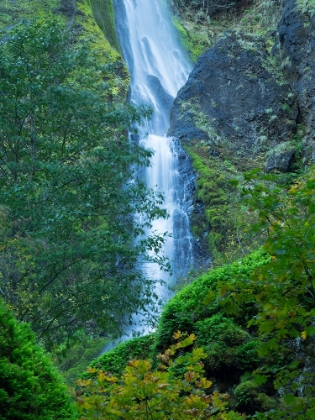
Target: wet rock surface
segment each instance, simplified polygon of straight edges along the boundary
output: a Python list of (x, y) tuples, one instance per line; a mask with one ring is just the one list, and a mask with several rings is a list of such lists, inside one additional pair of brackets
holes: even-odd
[[(171, 110), (171, 124), (168, 134), (178, 138), (192, 156), (199, 175), (197, 190), (189, 220), (197, 237), (209, 247), (214, 261), (218, 252), (230, 252), (235, 256), (243, 246), (242, 235), (237, 224), (238, 217), (236, 192), (228, 184), (245, 172), (258, 167), (267, 172), (296, 173), (307, 164), (315, 162), (315, 13), (310, 3), (296, 0), (277, 0), (279, 24), (263, 38), (252, 34), (244, 34), (234, 31), (224, 33), (213, 47), (200, 56), (187, 82), (178, 93)], [(206, 221), (199, 223), (205, 213)]]

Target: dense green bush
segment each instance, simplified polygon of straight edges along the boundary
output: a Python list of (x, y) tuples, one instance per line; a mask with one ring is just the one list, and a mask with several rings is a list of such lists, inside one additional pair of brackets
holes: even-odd
[(207, 370), (212, 371), (217, 371), (221, 369), (229, 369), (241, 371), (246, 371), (248, 368), (253, 369), (258, 362), (257, 348), (258, 346), (257, 339), (252, 337), (248, 332), (237, 325), (231, 318), (226, 318), (220, 313), (196, 323), (195, 332), (197, 336), (196, 345), (204, 348), (207, 355), (206, 366)]
[[(95, 368), (118, 376), (122, 374), (126, 365), (130, 359), (154, 359), (159, 352), (164, 353), (166, 349), (174, 343), (174, 339), (181, 331), (194, 337), (195, 342), (181, 351), (181, 356), (193, 354), (196, 349), (202, 347), (205, 355), (203, 364), (207, 377), (216, 383), (221, 392), (225, 392), (240, 381), (245, 372), (250, 372), (258, 366), (260, 361), (257, 351), (259, 340), (256, 336), (255, 330), (249, 331), (246, 327), (248, 321), (256, 311), (254, 299), (241, 302), (237, 315), (230, 315), (228, 305), (222, 306), (225, 296), (221, 294), (223, 284), (230, 285), (249, 282), (252, 274), (256, 268), (266, 263), (268, 257), (263, 251), (259, 250), (232, 264), (211, 270), (201, 276), (177, 293), (166, 305), (161, 315), (159, 325), (155, 334), (131, 340), (123, 343), (94, 361), (88, 377), (93, 376)], [(186, 372), (187, 364), (175, 360), (170, 370), (174, 378), (181, 378)], [(241, 403), (237, 398), (233, 404)]]
[(72, 404), (66, 388), (62, 383), (62, 379), (53, 367), (51, 362), (42, 349), (36, 344), (34, 335), (27, 324), (17, 321), (5, 307), (2, 301), (0, 301), (0, 420), (52, 420), (73, 419), (77, 418), (76, 412)]
[[(192, 283), (176, 294), (165, 306), (160, 318), (159, 326), (156, 335), (156, 347), (157, 351), (162, 351), (171, 344), (173, 332), (179, 330), (197, 334), (201, 324), (196, 328), (196, 322), (209, 318), (219, 313), (224, 313), (225, 309), (220, 306), (220, 297), (211, 300), (211, 303), (207, 304), (205, 300), (206, 295), (212, 292), (215, 297), (217, 293), (216, 288), (218, 283), (227, 283), (231, 284), (238, 279), (242, 278), (245, 282), (249, 278), (255, 268), (265, 263), (268, 258), (262, 251), (256, 251), (245, 258), (234, 263), (210, 271), (199, 277)], [(237, 316), (237, 324), (244, 326), (251, 317), (254, 303), (248, 302), (240, 306)]]
[(128, 363), (130, 359), (140, 359), (150, 358), (152, 355), (152, 349), (154, 341), (154, 334), (150, 334), (142, 337), (135, 338), (125, 342), (119, 344), (114, 348), (104, 354), (93, 362), (92, 365), (93, 367), (97, 367), (101, 369), (106, 372), (110, 372), (115, 375), (120, 375), (123, 371)]

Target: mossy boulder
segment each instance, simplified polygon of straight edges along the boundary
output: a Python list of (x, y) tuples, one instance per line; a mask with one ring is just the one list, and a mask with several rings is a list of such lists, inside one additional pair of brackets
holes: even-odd
[(267, 157), (265, 165), (265, 172), (279, 171), (280, 172), (289, 172), (293, 166), (296, 161), (297, 149), (296, 145), (295, 145), (290, 142), (284, 142), (279, 144), (275, 147), (268, 151), (266, 157)]
[(244, 329), (240, 327), (230, 318), (225, 317), (221, 312), (211, 317), (197, 322), (195, 327), (195, 331), (197, 338), (196, 345), (204, 348), (208, 356), (205, 362), (205, 365), (208, 372), (215, 373), (220, 376), (222, 371), (245, 371), (249, 368), (253, 368), (259, 361), (257, 353), (258, 342)]
[[(218, 299), (209, 305), (205, 303), (205, 297), (210, 292), (216, 293), (216, 289), (219, 282), (227, 282), (231, 283), (240, 277), (245, 278), (250, 276), (255, 268), (267, 262), (268, 258), (261, 249), (236, 262), (211, 270), (200, 276), (190, 284), (185, 287), (166, 303), (162, 312), (156, 334), (156, 347), (157, 351), (164, 351), (172, 342), (172, 336), (174, 332), (178, 330), (196, 333), (197, 321), (202, 321), (223, 312)], [(236, 323), (240, 326), (246, 326), (247, 322), (251, 317), (250, 307), (244, 307), (239, 310)], [(198, 324), (200, 329), (202, 324)]]

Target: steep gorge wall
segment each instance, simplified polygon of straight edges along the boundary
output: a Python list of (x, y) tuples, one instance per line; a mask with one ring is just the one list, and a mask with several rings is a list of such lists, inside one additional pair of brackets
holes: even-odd
[(208, 236), (208, 242), (212, 253), (237, 255), (246, 252), (243, 233), (246, 229), (245, 219), (250, 219), (239, 202), (238, 194), (229, 181), (235, 178), (241, 179), (243, 171), (259, 167), (268, 172), (294, 172), (298, 167), (314, 160), (315, 76), (314, 72), (315, 26), (315, 15), (312, 9), (307, 7), (308, 3), (301, 0), (290, 0), (279, 3), (281, 18), (276, 30), (268, 32), (263, 36), (233, 30), (222, 33), (214, 46), (199, 57), (186, 85), (180, 91), (172, 108), (169, 134), (178, 137), (193, 158), (195, 168), (199, 174), (197, 200), (202, 200), (206, 207), (205, 220), (200, 224), (200, 219), (194, 222), (196, 234), (202, 237)]

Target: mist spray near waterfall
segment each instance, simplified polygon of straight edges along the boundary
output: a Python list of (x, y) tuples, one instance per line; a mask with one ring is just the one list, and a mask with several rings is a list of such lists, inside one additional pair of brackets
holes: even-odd
[[(140, 144), (154, 152), (150, 167), (146, 169), (144, 175), (147, 186), (163, 193), (165, 198), (163, 206), (168, 211), (169, 219), (159, 219), (154, 221), (151, 229), (147, 234), (154, 231), (161, 234), (168, 232), (171, 236), (165, 241), (164, 252), (170, 262), (173, 275), (161, 271), (158, 267), (151, 264), (143, 269), (147, 277), (156, 281), (156, 287), (155, 292), (161, 300), (165, 301), (169, 296), (168, 285), (172, 285), (180, 277), (184, 277), (193, 265), (192, 238), (190, 231), (189, 218), (185, 208), (183, 187), (178, 170), (178, 154), (174, 140), (165, 136), (169, 126), (169, 115), (172, 103), (178, 91), (186, 81), (191, 69), (189, 61), (179, 43), (177, 35), (172, 23), (164, 0), (114, 0), (116, 15), (116, 28), (122, 51), (131, 76), (130, 100), (134, 105), (148, 104), (153, 110), (153, 116), (145, 125), (139, 128)], [(133, 328), (139, 332), (148, 332), (141, 324), (141, 316), (134, 316), (133, 320), (138, 326)], [(165, 286), (158, 285), (159, 279), (164, 280)]]

